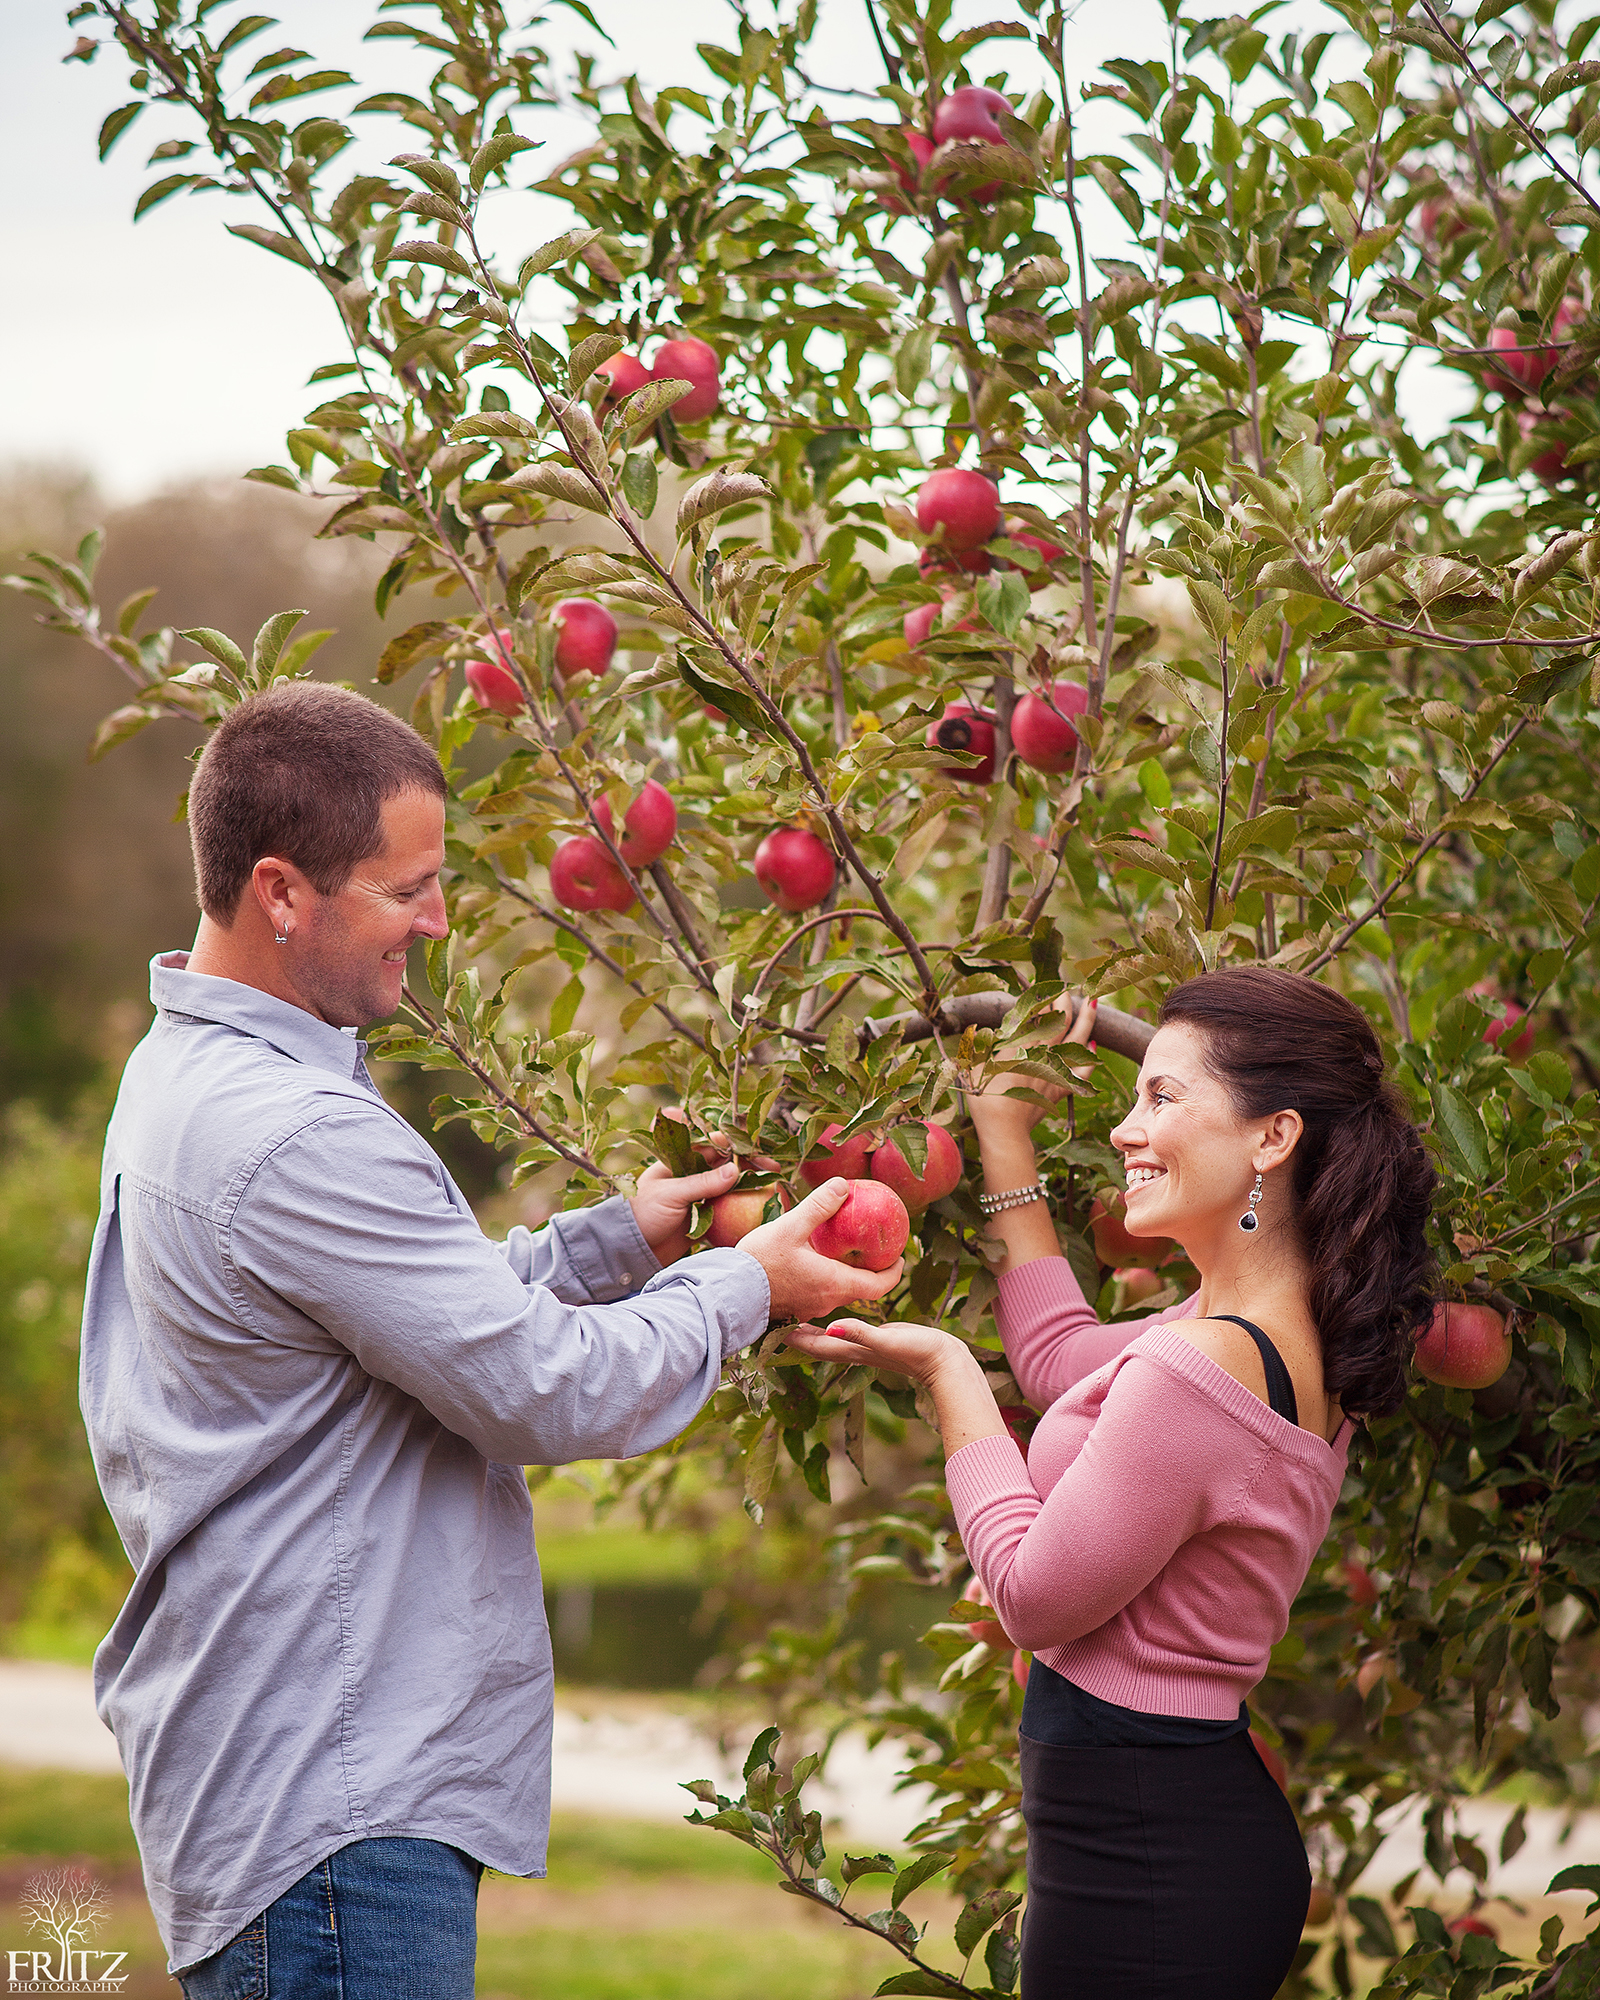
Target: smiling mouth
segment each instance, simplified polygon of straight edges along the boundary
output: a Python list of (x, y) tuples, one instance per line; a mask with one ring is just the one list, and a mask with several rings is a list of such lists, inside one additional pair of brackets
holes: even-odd
[(408, 955), (408, 948), (400, 948), (399, 950), (383, 953), (384, 962), (393, 965), (404, 966)]
[(1166, 1176), (1166, 1169), (1141, 1166), (1126, 1168), (1126, 1186), (1128, 1195)]

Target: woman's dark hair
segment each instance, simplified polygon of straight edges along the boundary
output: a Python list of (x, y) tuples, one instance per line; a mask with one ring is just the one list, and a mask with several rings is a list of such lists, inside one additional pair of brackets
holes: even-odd
[(1293, 1108), (1305, 1124), (1289, 1164), (1300, 1233), (1310, 1265), (1309, 1306), (1321, 1339), (1325, 1386), (1346, 1410), (1368, 1417), (1391, 1413), (1403, 1400), (1412, 1345), (1431, 1314), (1435, 1265), (1425, 1236), (1436, 1175), (1399, 1091), (1386, 1073), (1378, 1037), (1361, 1011), (1343, 996), (1308, 977), (1267, 966), (1242, 966), (1201, 974), (1173, 990), (1160, 1011), (1161, 1024), (1190, 1026), (1202, 1036), (1206, 1062), (1245, 1119)]

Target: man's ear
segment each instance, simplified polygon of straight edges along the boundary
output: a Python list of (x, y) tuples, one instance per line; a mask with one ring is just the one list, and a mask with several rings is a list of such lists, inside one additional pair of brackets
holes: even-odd
[(295, 864), (282, 858), (269, 856), (258, 860), (252, 871), (250, 888), (258, 906), (277, 937), (292, 935), (297, 921), (304, 919), (312, 891), (309, 881)]

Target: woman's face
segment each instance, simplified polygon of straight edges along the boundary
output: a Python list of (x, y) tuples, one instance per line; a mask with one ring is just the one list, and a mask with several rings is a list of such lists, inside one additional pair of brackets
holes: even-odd
[(1127, 1190), (1127, 1227), (1135, 1235), (1173, 1238), (1186, 1246), (1213, 1233), (1220, 1224), (1236, 1225), (1252, 1188), (1267, 1120), (1241, 1121), (1224, 1087), (1204, 1066), (1201, 1036), (1184, 1024), (1171, 1024), (1157, 1030), (1145, 1055), (1132, 1108), (1109, 1137), (1124, 1159)]

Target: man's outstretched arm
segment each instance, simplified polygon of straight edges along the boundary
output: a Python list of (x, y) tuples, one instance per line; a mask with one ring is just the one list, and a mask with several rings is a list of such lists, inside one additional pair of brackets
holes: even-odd
[(852, 1299), (881, 1297), (899, 1274), (856, 1271), (809, 1250), (809, 1232), (844, 1196), (823, 1188), (780, 1220), (751, 1233), (739, 1250), (706, 1252), (657, 1271), (636, 1295), (607, 1304), (571, 1305), (540, 1285), (527, 1285), (471, 1218), (452, 1205), (429, 1159), (381, 1116), (358, 1108), (324, 1116), (279, 1146), (259, 1168), (233, 1214), (226, 1251), (238, 1276), (243, 1317), (259, 1334), (294, 1345), (343, 1347), (369, 1375), (396, 1384), (489, 1458), (510, 1463), (562, 1463), (583, 1457), (636, 1455), (664, 1442), (686, 1426), (716, 1387), (724, 1357), (764, 1334), (770, 1317), (826, 1314)]

